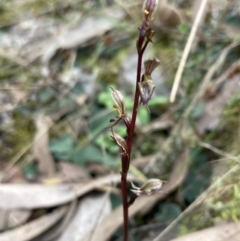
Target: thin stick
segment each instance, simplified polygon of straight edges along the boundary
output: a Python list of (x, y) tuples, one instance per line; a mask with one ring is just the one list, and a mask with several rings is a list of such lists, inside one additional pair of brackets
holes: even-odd
[(193, 25), (191, 31), (184, 49), (184, 51), (175, 77), (173, 86), (171, 91), (170, 98), (170, 102), (174, 102), (181, 79), (184, 68), (192, 45), (198, 28), (208, 0), (202, 0), (200, 7)]

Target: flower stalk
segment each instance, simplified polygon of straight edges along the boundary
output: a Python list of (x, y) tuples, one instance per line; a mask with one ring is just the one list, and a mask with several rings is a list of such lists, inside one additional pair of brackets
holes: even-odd
[[(137, 70), (134, 101), (131, 119), (128, 118), (125, 109), (124, 99), (121, 92), (112, 88), (112, 97), (114, 104), (113, 109), (117, 111), (117, 115), (116, 118), (110, 120), (111, 124), (110, 128), (111, 130), (113, 140), (115, 141), (121, 151), (121, 161), (122, 165), (121, 178), (121, 190), (122, 194), (124, 230), (123, 235), (123, 241), (128, 241), (128, 208), (135, 200), (139, 196), (144, 193), (153, 194), (160, 191), (163, 181), (159, 179), (151, 179), (145, 184), (146, 190), (144, 188), (144, 184), (140, 189), (133, 185), (133, 193), (128, 203), (127, 182), (127, 177), (130, 164), (133, 139), (137, 115), (137, 111), (140, 104), (145, 105), (149, 111), (148, 102), (151, 98), (155, 87), (152, 83), (152, 79), (151, 74), (158, 65), (159, 61), (155, 59), (150, 59), (144, 62), (145, 69), (145, 73), (142, 75), (142, 61), (145, 50), (150, 42), (152, 42), (152, 38), (154, 35), (154, 31), (150, 27), (150, 23), (153, 19), (158, 6), (158, 0), (145, 0), (142, 8), (143, 14), (143, 19), (141, 27), (139, 29), (139, 36), (136, 45), (138, 55)], [(121, 121), (123, 121), (126, 127), (128, 137), (125, 139), (113, 131), (113, 127)]]

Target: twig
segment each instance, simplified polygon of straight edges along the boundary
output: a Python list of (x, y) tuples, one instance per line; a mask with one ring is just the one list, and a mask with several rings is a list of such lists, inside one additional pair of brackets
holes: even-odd
[(193, 25), (189, 36), (186, 44), (184, 50), (179, 66), (175, 77), (173, 86), (171, 91), (170, 98), (170, 102), (174, 102), (181, 79), (184, 68), (190, 51), (193, 43), (194, 38), (196, 34), (202, 16), (204, 12), (204, 10), (208, 1), (209, 0), (202, 0), (198, 13)]

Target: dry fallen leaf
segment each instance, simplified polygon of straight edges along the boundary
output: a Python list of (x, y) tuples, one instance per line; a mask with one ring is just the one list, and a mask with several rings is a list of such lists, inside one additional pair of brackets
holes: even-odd
[[(76, 196), (79, 197), (85, 194), (90, 191), (107, 184), (109, 185), (120, 181), (120, 174), (116, 175), (111, 175), (101, 178), (94, 180), (84, 182), (80, 183), (69, 184), (63, 184), (51, 186), (44, 185), (38, 184), (0, 184), (0, 208), (5, 210), (14, 209), (31, 209), (51, 207), (61, 205), (68, 202), (72, 201)], [(130, 174), (128, 180), (130, 181), (139, 180), (135, 177)]]
[(61, 220), (61, 221), (56, 224), (51, 228), (41, 234), (33, 240), (31, 241), (56, 241), (56, 240), (64, 231), (69, 224), (76, 211), (78, 201), (79, 200), (75, 199), (68, 205), (67, 210), (64, 216)]
[[(10, 229), (25, 223), (28, 219), (32, 213), (31, 210), (4, 210), (0, 209), (0, 231), (2, 231)], [(21, 168), (18, 166), (10, 164), (7, 164), (3, 169), (3, 170), (0, 174), (0, 179), (2, 183), (27, 183), (27, 182), (23, 175)]]
[(214, 227), (195, 232), (178, 238), (171, 240), (172, 241), (220, 241), (239, 241), (240, 239), (240, 224), (238, 223), (228, 223), (226, 224), (218, 225)]
[(59, 241), (64, 241), (68, 240), (75, 241), (80, 241), (84, 236), (87, 232), (93, 231), (94, 227), (107, 215), (111, 212), (111, 204), (108, 193), (104, 194), (91, 194), (83, 198), (79, 203), (77, 210), (73, 219), (69, 224), (67, 228), (58, 240)]
[(15, 241), (13, 240), (22, 241), (28, 241), (45, 231), (57, 222), (65, 213), (67, 209), (65, 206), (60, 208), (59, 208), (54, 211), (39, 218), (17, 228), (0, 234), (0, 241)]
[(221, 91), (216, 95), (214, 99), (209, 99), (205, 106), (205, 110), (202, 116), (202, 117), (195, 122), (199, 134), (204, 134), (205, 131), (214, 129), (219, 123), (221, 118), (224, 106), (228, 103), (228, 102), (240, 89), (240, 74), (238, 74), (233, 77), (225, 81)]
[(64, 162), (60, 162), (59, 165), (59, 170), (55, 175), (40, 179), (40, 182), (44, 184), (56, 184), (80, 181), (85, 181), (89, 179), (89, 176), (87, 172), (82, 168), (73, 163)]
[(7, 227), (5, 228), (9, 229), (14, 228), (14, 227), (19, 226), (27, 221), (31, 215), (32, 212), (29, 210), (12, 210), (8, 212), (7, 219)]
[(47, 64), (54, 55), (58, 49), (68, 49), (75, 48), (84, 44), (91, 39), (102, 36), (105, 33), (113, 28), (115, 24), (124, 17), (124, 13), (121, 9), (107, 8), (96, 16), (93, 15), (87, 16), (83, 19), (80, 22), (75, 28), (69, 30), (69, 29), (55, 37), (46, 45), (42, 51), (42, 53), (38, 53), (38, 56), (36, 54), (32, 53), (31, 59), (35, 59), (35, 58), (43, 54), (42, 59), (43, 63)]
[(9, 164), (7, 164), (0, 173), (0, 183), (25, 183), (27, 182), (20, 167), (11, 163)]

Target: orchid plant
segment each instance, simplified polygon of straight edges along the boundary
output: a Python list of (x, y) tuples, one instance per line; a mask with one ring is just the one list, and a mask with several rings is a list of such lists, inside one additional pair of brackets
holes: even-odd
[[(149, 113), (148, 103), (152, 96), (155, 86), (153, 85), (152, 74), (155, 68), (159, 65), (159, 61), (156, 59), (147, 59), (144, 63), (145, 72), (142, 75), (142, 63), (143, 55), (149, 43), (151, 42), (155, 32), (151, 29), (150, 24), (158, 7), (158, 0), (145, 0), (142, 8), (143, 16), (143, 20), (139, 30), (139, 36), (136, 44), (138, 56), (136, 83), (134, 102), (131, 119), (128, 117), (125, 108), (124, 98), (120, 91), (112, 88), (112, 97), (114, 104), (113, 108), (116, 110), (118, 115), (114, 118), (110, 120), (111, 124), (110, 129), (112, 134), (112, 138), (119, 147), (121, 151), (121, 161), (122, 165), (121, 176), (121, 185), (123, 209), (124, 231), (123, 240), (128, 241), (128, 209), (130, 205), (132, 205), (136, 198), (142, 195), (151, 195), (161, 191), (163, 181), (159, 179), (150, 179), (139, 188), (132, 183), (132, 194), (128, 202), (127, 183), (127, 175), (129, 170), (133, 140), (138, 107), (141, 105), (145, 105)], [(114, 127), (121, 121), (123, 121), (126, 127), (127, 137), (126, 139), (114, 132)]]

